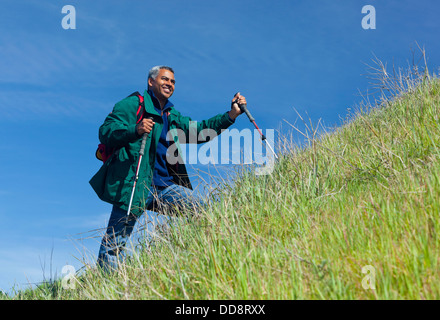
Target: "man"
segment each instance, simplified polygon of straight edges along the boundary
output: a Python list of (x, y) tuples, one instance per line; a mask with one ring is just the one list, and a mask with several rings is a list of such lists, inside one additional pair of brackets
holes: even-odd
[[(148, 88), (144, 93), (144, 116), (140, 122), (137, 118), (137, 111), (139, 107), (139, 97), (131, 96), (117, 103), (99, 130), (99, 139), (105, 145), (116, 150), (91, 180), (90, 183), (99, 197), (113, 206), (106, 233), (103, 238), (98, 256), (98, 265), (107, 270), (116, 268), (121, 257), (119, 253), (123, 250), (137, 220), (145, 210), (156, 210), (162, 213), (169, 212), (178, 207), (189, 208), (198, 201), (192, 194), (192, 187), (179, 151), (180, 144), (195, 141), (199, 143), (204, 142), (203, 129), (213, 129), (217, 134), (232, 125), (241, 112), (236, 100), (241, 104), (246, 104), (246, 99), (238, 93), (233, 98), (230, 110), (203, 121), (195, 123), (191, 119), (180, 114), (169, 100), (175, 89), (174, 69), (166, 66), (156, 66), (149, 71)], [(144, 156), (139, 168), (139, 177), (134, 194), (131, 211), (127, 217), (128, 207), (136, 171), (142, 137), (146, 132), (147, 136)], [(167, 139), (167, 134), (172, 131), (181, 133), (173, 136), (172, 140)], [(181, 161), (167, 161), (170, 157), (169, 150), (176, 151), (170, 156)], [(196, 139), (191, 139), (191, 135), (196, 135)]]

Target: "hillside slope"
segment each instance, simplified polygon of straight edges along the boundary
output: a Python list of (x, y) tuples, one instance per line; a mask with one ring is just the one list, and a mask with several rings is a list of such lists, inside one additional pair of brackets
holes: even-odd
[(234, 189), (225, 185), (216, 196), (220, 199), (208, 210), (199, 212), (189, 221), (182, 221), (175, 230), (160, 234), (150, 245), (137, 251), (118, 273), (106, 275), (91, 267), (75, 282), (75, 289), (64, 290), (59, 282), (43, 285), (36, 289), (17, 293), (16, 299), (302, 299), (440, 299), (440, 283), (438, 279), (440, 268), (439, 213), (440, 201), (440, 80), (426, 77), (413, 87), (405, 88), (406, 92), (396, 94), (380, 107), (358, 111), (340, 127), (332, 132), (316, 137), (310, 132), (303, 132), (308, 138), (308, 148), (299, 148), (284, 142), (284, 151), (271, 175), (259, 176), (243, 171), (236, 180)]

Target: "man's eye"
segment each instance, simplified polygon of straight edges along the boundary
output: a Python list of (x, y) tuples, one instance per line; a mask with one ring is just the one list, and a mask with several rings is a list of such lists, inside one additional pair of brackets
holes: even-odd
[(170, 80), (170, 79), (164, 76), (161, 78), (161, 79), (165, 81), (171, 80), (169, 81), (173, 84), (175, 84), (175, 80), (173, 79)]

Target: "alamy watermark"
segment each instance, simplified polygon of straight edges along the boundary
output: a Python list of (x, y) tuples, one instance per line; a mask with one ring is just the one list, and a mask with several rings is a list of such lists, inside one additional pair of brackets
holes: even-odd
[(66, 5), (62, 7), (61, 13), (66, 14), (62, 19), (61, 24), (63, 29), (67, 30), (70, 29), (76, 29), (76, 8), (72, 5)]
[[(227, 129), (222, 131), (219, 136), (215, 130), (209, 129), (197, 130), (197, 121), (190, 121), (188, 133), (180, 129), (171, 129), (167, 134), (167, 140), (173, 142), (180, 141), (180, 151), (176, 144), (171, 144), (167, 151), (166, 159), (171, 166), (178, 163), (210, 165), (220, 164), (224, 165), (231, 164), (236, 164), (257, 165), (254, 172), (258, 175), (268, 175), (272, 173), (274, 165), (274, 159), (275, 155), (267, 148), (263, 144), (260, 133), (256, 130), (246, 129), (241, 130), (235, 129)], [(272, 146), (274, 139), (275, 133), (273, 129), (267, 129), (265, 132), (266, 139)], [(196, 146), (201, 143), (206, 143), (200, 147)]]
[(376, 270), (373, 266), (369, 265), (367, 265), (362, 268), (362, 272), (363, 274), (367, 274), (362, 280), (362, 285), (363, 289), (368, 290), (368, 289), (375, 290), (376, 288)]
[(65, 265), (62, 269), (62, 275), (65, 275), (62, 277), (61, 284), (63, 289), (67, 290), (76, 288), (75, 283), (75, 273), (76, 271), (74, 266), (70, 265)]
[[(65, 16), (63, 17), (61, 22), (62, 28), (66, 30), (71, 29), (76, 29), (76, 8), (72, 5), (64, 5), (61, 11)], [(376, 29), (376, 8), (372, 5), (366, 5), (362, 7), (362, 14), (366, 14), (362, 19), (361, 24), (363, 29), (367, 30), (372, 29), (372, 30)]]
[(374, 29), (372, 30), (376, 29), (376, 10), (374, 6), (370, 5), (364, 5), (362, 9), (362, 14), (366, 14), (363, 18), (361, 22), (362, 28), (365, 30)]

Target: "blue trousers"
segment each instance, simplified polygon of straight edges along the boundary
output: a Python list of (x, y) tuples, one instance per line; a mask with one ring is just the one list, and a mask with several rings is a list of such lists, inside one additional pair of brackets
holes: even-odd
[[(177, 209), (181, 210), (183, 209), (187, 212), (195, 207), (204, 205), (204, 203), (199, 197), (195, 196), (193, 191), (180, 185), (174, 184), (164, 188), (151, 188), (145, 204), (146, 205), (147, 223), (157, 224), (158, 222), (167, 225), (173, 220), (172, 215)], [(133, 215), (127, 216), (127, 211), (123, 210), (116, 206), (113, 206), (107, 229), (105, 234), (102, 239), (101, 245), (99, 250), (97, 263), (103, 270), (108, 271), (117, 269), (119, 264), (124, 260), (125, 256), (123, 251), (130, 236), (139, 217)], [(157, 212), (164, 216), (158, 217)]]

